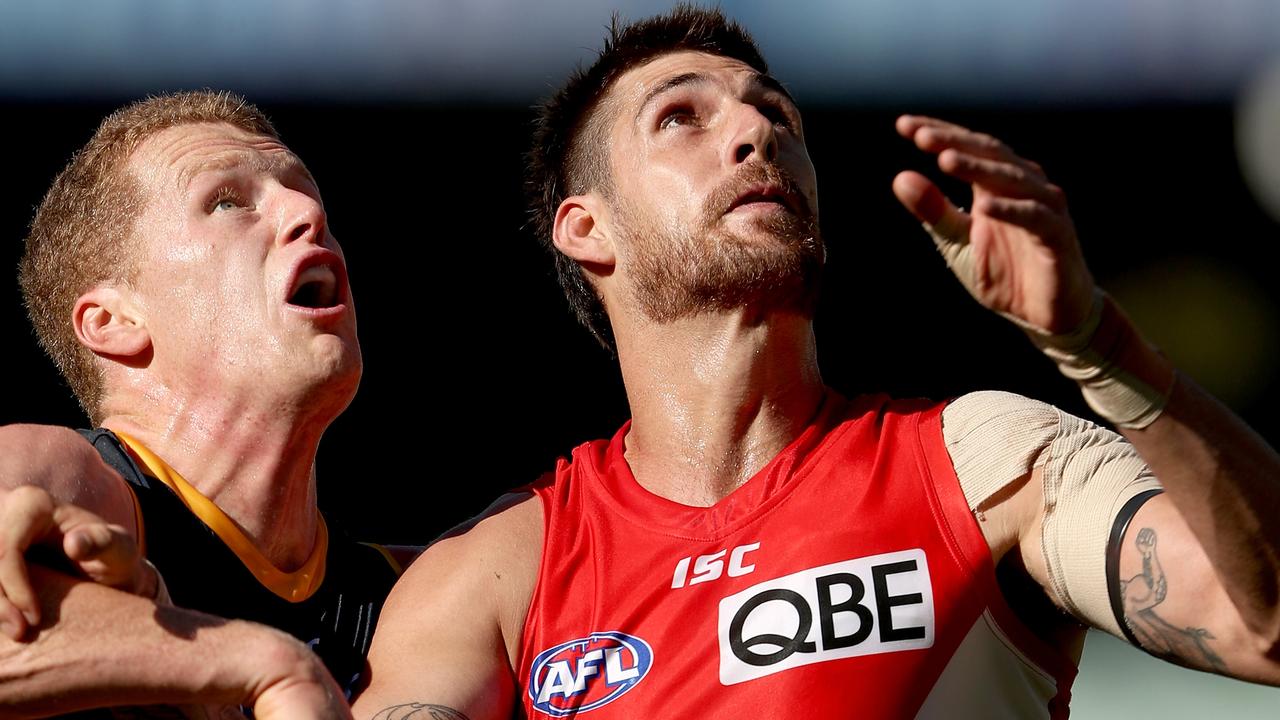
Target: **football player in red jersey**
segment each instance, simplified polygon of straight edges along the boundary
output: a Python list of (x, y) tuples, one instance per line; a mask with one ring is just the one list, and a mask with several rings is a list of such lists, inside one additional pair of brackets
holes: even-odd
[(1280, 457), (1241, 421), (1170, 366), (1095, 285), (1081, 255), (1063, 193), (1039, 168), (994, 138), (931, 118), (903, 116), (896, 131), (973, 189), (972, 210), (961, 211), (924, 175), (904, 171), (892, 184), (898, 199), (924, 224), (961, 282), (980, 303), (1022, 327), (1123, 437), (1034, 401), (1002, 393), (975, 393), (946, 404), (840, 397), (822, 384), (811, 320), (824, 251), (817, 229), (817, 188), (799, 111), (743, 31), (716, 11), (680, 7), (666, 15), (615, 29), (596, 63), (577, 74), (544, 106), (530, 164), (534, 214), (577, 316), (619, 360), (633, 419), (611, 440), (585, 444), (526, 492), (507, 497), (467, 530), (436, 543), (408, 572), (389, 600), (371, 652), (372, 683), (354, 707), (363, 717), (509, 717), (518, 705), (527, 716), (808, 717), (1055, 717), (1064, 715), (1085, 625), (1105, 629), (1173, 662), (1258, 682), (1280, 683), (1280, 527), (1275, 524)]

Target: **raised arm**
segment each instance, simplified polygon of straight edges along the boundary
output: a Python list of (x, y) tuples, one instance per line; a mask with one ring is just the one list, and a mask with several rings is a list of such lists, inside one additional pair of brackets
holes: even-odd
[[(1254, 637), (1254, 647), (1275, 661), (1280, 660), (1280, 521), (1280, 456), (1259, 436), (1217, 400), (1180, 374), (1163, 413), (1146, 428), (1121, 428), (1121, 432), (1131, 442), (1161, 480), (1172, 505), (1197, 540), (1231, 602)], [(1161, 555), (1165, 554), (1166, 534), (1160, 532), (1158, 515), (1153, 509), (1149, 518), (1140, 512), (1131, 527), (1151, 527), (1159, 538)]]
[(537, 499), (527, 496), (507, 496), (473, 523), (453, 531), (422, 553), (397, 584), (382, 611), (369, 656), (369, 684), (352, 706), (355, 718), (381, 720), (481, 720), (510, 718), (516, 705), (514, 668), (518, 661), (519, 641), (541, 554), (542, 520)]
[[(898, 119), (898, 131), (925, 152), (936, 154), (941, 171), (972, 184), (972, 211), (960, 211), (923, 175), (905, 171), (894, 180), (895, 195), (926, 227), (958, 278), (980, 303), (1012, 320), (1080, 386), (1091, 407), (1119, 428), (1167, 491), (1141, 504), (1112, 544), (1118, 552), (1110, 568), (1127, 637), (1152, 653), (1191, 666), (1253, 680), (1280, 683), (1280, 525), (1273, 521), (1280, 509), (1280, 456), (1231, 412), (1172, 368), (1168, 361), (1146, 343), (1115, 303), (1097, 290), (1082, 257), (1063, 194), (1035, 163), (1019, 157), (997, 139), (941, 121), (909, 116)], [(1021, 546), (1036, 548), (1043, 503), (1040, 512), (1027, 514)], [(1024, 506), (1034, 508), (1043, 497), (1039, 474), (1023, 486), (1036, 496)], [(1037, 573), (1035, 558), (1028, 558), (1028, 570)]]

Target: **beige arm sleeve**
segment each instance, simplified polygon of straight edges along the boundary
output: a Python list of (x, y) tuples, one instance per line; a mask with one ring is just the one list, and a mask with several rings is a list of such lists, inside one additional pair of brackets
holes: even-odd
[(953, 401), (943, 412), (943, 436), (970, 509), (975, 510), (1003, 488), (1037, 467), (1042, 467), (1044, 498), (1042, 548), (1055, 601), (1079, 620), (1122, 637), (1120, 626), (1110, 606), (1106, 568), (1107, 547), (1115, 520), (1126, 503), (1141, 492), (1161, 487), (1132, 446), (1117, 434), (1047, 404), (1010, 393), (989, 391), (968, 394)]

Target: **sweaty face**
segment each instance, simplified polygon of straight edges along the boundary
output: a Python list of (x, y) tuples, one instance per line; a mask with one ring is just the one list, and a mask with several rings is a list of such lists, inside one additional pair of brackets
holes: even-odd
[(140, 182), (145, 205), (136, 226), (141, 256), (133, 287), (152, 339), (153, 365), (167, 386), (203, 393), (292, 393), (302, 399), (323, 388), (326, 402), (345, 408), (359, 380), (361, 362), (353, 308), (341, 249), (330, 232), (319, 191), (302, 162), (279, 141), (220, 124), (194, 124), (170, 128), (147, 139), (132, 156), (128, 168)]
[(816, 179), (804, 144), (799, 112), (777, 82), (738, 61), (701, 53), (683, 52), (663, 56), (621, 76), (612, 88), (603, 108), (614, 115), (609, 146), (613, 181), (609, 194), (618, 235), (619, 267), (628, 280), (631, 298), (647, 317), (662, 322), (697, 313), (746, 307), (812, 314), (825, 251), (817, 227)]

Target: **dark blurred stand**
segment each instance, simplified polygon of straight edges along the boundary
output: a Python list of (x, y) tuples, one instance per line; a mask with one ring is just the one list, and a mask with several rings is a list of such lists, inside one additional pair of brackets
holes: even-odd
[[(261, 103), (317, 178), (352, 272), (366, 369), (359, 397), (326, 437), (320, 458), (321, 505), (363, 539), (422, 543), (512, 487), (532, 480), (580, 441), (611, 434), (628, 415), (614, 363), (570, 319), (547, 259), (526, 227), (520, 190), (521, 158), (532, 114), (509, 107), (281, 105)], [(1266, 409), (1277, 401), (1275, 320), (1280, 293), (1266, 258), (1280, 228), (1255, 205), (1236, 171), (1231, 107), (1212, 106), (964, 111), (915, 107), (868, 110), (805, 108), (806, 133), (820, 178), (822, 218), (830, 259), (818, 329), (826, 381), (846, 393), (873, 391), (940, 397), (994, 387), (1036, 396), (1078, 413), (1086, 412), (1074, 389), (1006, 323), (980, 309), (953, 280), (922, 231), (892, 198), (889, 182), (899, 169), (931, 166), (892, 130), (897, 111), (932, 112), (992, 133), (1041, 164), (1066, 191), (1093, 271), (1150, 334), (1188, 373), (1222, 396), (1273, 443), (1280, 440), (1280, 424)], [(29, 216), (54, 175), (112, 105), (0, 104), (7, 137), (5, 195), (0, 208), (4, 267), (15, 268)], [(83, 425), (77, 406), (30, 334), (12, 278), (0, 305), (9, 386), (0, 420)], [(949, 186), (964, 204), (963, 188)]]

